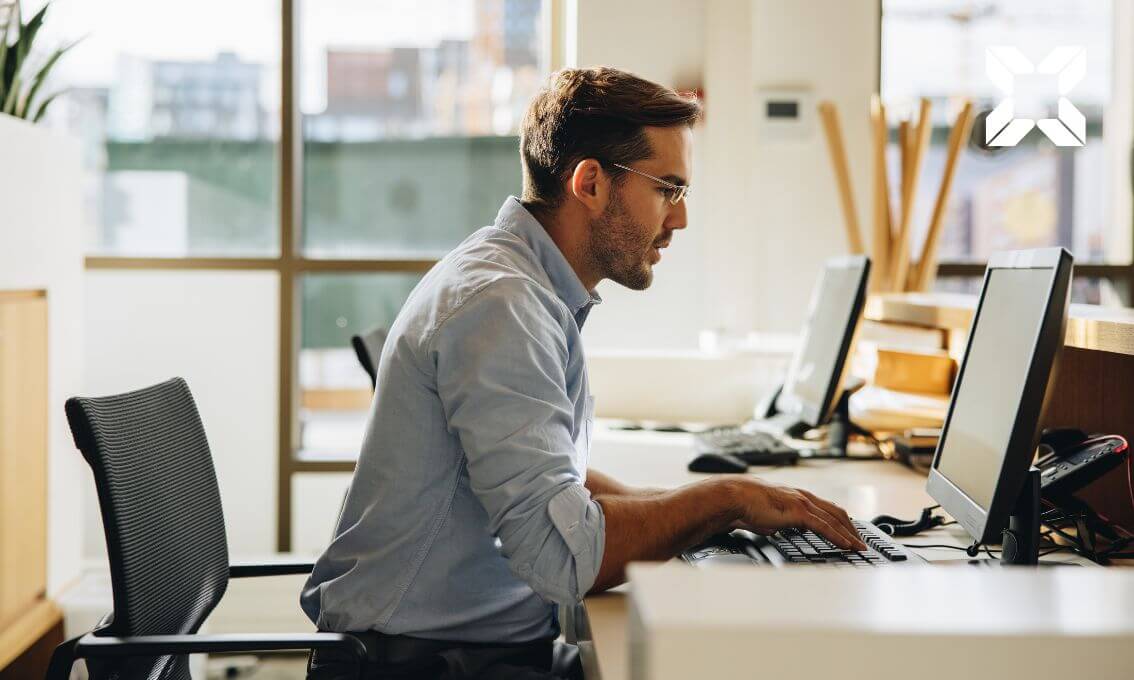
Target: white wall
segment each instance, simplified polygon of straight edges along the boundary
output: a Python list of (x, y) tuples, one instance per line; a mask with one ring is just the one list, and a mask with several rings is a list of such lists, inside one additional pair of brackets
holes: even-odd
[[(876, 89), (879, 42), (877, 2), (872, 0), (791, 2), (760, 0), (754, 4), (753, 41), (753, 78), (756, 86), (799, 85), (812, 87), (817, 100), (830, 99), (839, 106), (860, 223), (867, 232), (872, 169), (868, 132), (869, 97)], [(780, 143), (756, 138), (752, 200), (744, 202), (759, 235), (758, 249), (762, 258), (755, 269), (755, 286), (763, 293), (754, 324), (765, 330), (794, 330), (802, 326), (808, 297), (824, 258), (847, 252), (845, 231), (825, 142), (818, 127), (806, 142)]]
[(597, 0), (577, 0), (576, 63), (580, 66), (608, 65), (625, 68), (673, 87), (704, 86), (707, 118), (695, 133), (695, 163), (689, 228), (677, 234), (648, 291), (639, 294), (605, 283), (600, 289), (606, 303), (589, 317), (586, 335), (589, 349), (679, 348), (696, 346), (698, 330), (710, 328), (741, 334), (751, 330), (796, 331), (802, 323), (808, 296), (824, 257), (847, 252), (841, 213), (824, 141), (817, 126), (809, 138), (790, 142), (761, 138), (756, 125), (756, 88), (761, 87), (809, 87), (817, 100), (832, 99), (839, 105), (861, 221), (867, 216), (871, 166), (867, 135), (869, 95), (875, 90), (878, 47), (878, 4), (875, 0), (787, 2), (772, 0), (710, 0), (690, 3), (677, 0), (631, 0), (614, 3)]
[(81, 219), (82, 192), (79, 147), (76, 141), (0, 114), (0, 289), (44, 289), (48, 290), (49, 324), (48, 593), (54, 595), (79, 575), (82, 540), (79, 517), (83, 510), (80, 500), (84, 486), (90, 483), (89, 472), (73, 445), (63, 408), (66, 398), (82, 392), (83, 297), (82, 292)]
[[(706, 201), (699, 194), (703, 185), (704, 147), (701, 141), (705, 130), (695, 130), (693, 172), (690, 181), (698, 195), (689, 201), (689, 227), (674, 234), (672, 245), (656, 268), (653, 286), (645, 292), (631, 291), (606, 281), (598, 287), (604, 303), (589, 316), (584, 335), (588, 348), (667, 349), (696, 347), (698, 331), (710, 322), (702, 307), (707, 291), (701, 269), (707, 235), (703, 211)], [(615, 2), (580, 0), (576, 8), (576, 44), (567, 51), (576, 61), (567, 65), (584, 67), (606, 65), (621, 68), (672, 87), (684, 88), (701, 86), (704, 60), (705, 14), (702, 3), (643, 0), (622, 0)]]
[[(85, 275), (87, 290), (86, 394), (95, 395), (124, 392), (178, 376), (185, 378), (195, 398), (211, 448), (225, 514), (230, 553), (236, 559), (264, 555), (275, 551), (278, 406), (278, 276), (272, 272), (163, 271), (91, 271)], [(100, 518), (89, 515), (85, 531), (87, 557), (102, 559), (104, 548)]]

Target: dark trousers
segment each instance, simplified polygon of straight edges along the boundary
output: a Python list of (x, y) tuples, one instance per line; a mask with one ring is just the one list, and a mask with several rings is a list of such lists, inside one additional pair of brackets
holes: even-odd
[[(463, 680), (468, 679), (503, 680), (582, 680), (583, 676), (577, 646), (551, 640), (543, 640), (520, 644), (469, 643), (429, 640), (401, 636), (390, 636), (372, 632), (350, 633), (363, 642), (367, 650), (367, 658), (361, 677), (367, 680)], [(315, 651), (309, 660), (307, 680), (345, 680), (356, 677), (356, 662), (334, 651)]]

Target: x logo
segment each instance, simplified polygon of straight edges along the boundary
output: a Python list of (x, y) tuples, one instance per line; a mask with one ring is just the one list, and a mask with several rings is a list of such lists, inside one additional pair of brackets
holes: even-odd
[[(1086, 117), (1065, 97), (1085, 76), (1085, 48), (1078, 46), (1063, 46), (1053, 50), (1036, 66), (1015, 47), (991, 47), (986, 50), (986, 71), (988, 76), (1004, 95), (1004, 100), (987, 116), (985, 142), (989, 147), (1014, 147), (1036, 125), (1056, 146), (1083, 146), (1086, 138)], [(1015, 78), (1019, 75), (1037, 74), (1058, 75), (1058, 119), (1047, 119), (1015, 118)]]

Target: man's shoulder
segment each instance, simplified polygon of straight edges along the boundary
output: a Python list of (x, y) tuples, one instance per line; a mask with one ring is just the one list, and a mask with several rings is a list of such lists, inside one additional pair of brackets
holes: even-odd
[(519, 237), (506, 230), (491, 226), (480, 229), (442, 259), (426, 278), (414, 301), (415, 312), (425, 312), (432, 322), (423, 330), (427, 339), (439, 330), (448, 319), (461, 312), (485, 312), (495, 309), (503, 310), (510, 306), (533, 307), (546, 311), (557, 319), (562, 316), (562, 303), (556, 295), (546, 274), (528, 245)]

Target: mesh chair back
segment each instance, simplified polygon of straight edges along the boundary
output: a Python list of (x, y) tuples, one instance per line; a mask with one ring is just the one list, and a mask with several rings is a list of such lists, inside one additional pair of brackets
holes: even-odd
[(351, 335), (350, 344), (358, 358), (358, 363), (362, 364), (362, 368), (370, 378), (370, 386), (373, 387), (378, 384), (378, 359), (382, 354), (382, 346), (386, 344), (386, 336), (388, 332), (385, 328), (378, 327), (369, 330), (359, 335)]
[[(175, 378), (157, 385), (115, 396), (68, 399), (65, 408), (75, 442), (93, 471), (107, 543), (112, 581), (114, 609), (112, 618), (100, 635), (194, 634), (224, 594), (227, 585), (229, 565), (221, 502), (210, 451), (196, 406), (185, 380)], [(110, 673), (108, 677), (182, 677), (184, 658), (172, 660), (177, 669), (169, 667), (170, 657), (150, 660), (167, 669), (156, 673)]]

